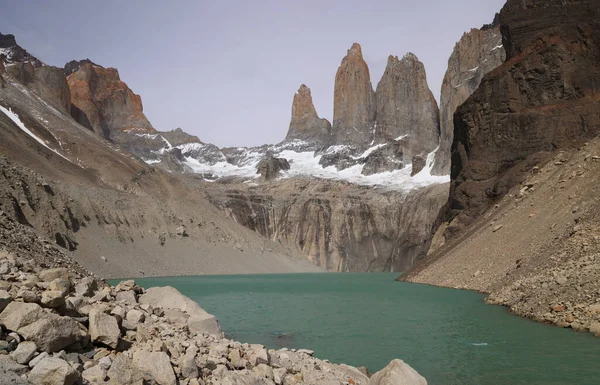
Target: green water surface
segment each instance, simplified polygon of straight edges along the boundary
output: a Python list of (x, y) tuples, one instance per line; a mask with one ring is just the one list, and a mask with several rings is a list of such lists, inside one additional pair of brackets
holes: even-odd
[(472, 292), (395, 282), (396, 274), (326, 274), (173, 277), (138, 279), (137, 283), (145, 287), (171, 285), (199, 303), (204, 309), (216, 315), (228, 337), (244, 342), (263, 344), (271, 348), (287, 347), (313, 349), (317, 357), (355, 366), (366, 365), (371, 372), (381, 369), (393, 358), (401, 358), (426, 377), (430, 385), (469, 385), (473, 384), (510, 385), (524, 384), (533, 385), (596, 385), (600, 384), (600, 340), (592, 336), (533, 322), (510, 314), (503, 308), (484, 304), (482, 295)]

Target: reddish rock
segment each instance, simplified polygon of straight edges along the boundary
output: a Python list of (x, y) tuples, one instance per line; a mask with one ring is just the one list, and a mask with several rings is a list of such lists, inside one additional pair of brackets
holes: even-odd
[(555, 312), (563, 312), (565, 310), (565, 306), (563, 305), (553, 305), (551, 309)]
[(318, 116), (313, 103), (310, 89), (306, 85), (302, 84), (294, 96), (292, 110), (292, 115), (288, 133), (286, 137), (287, 140), (299, 139), (314, 142), (319, 142), (328, 140), (331, 129), (331, 124), (326, 119), (322, 119)]
[(125, 130), (134, 130), (144, 132), (156, 132), (144, 114), (141, 97), (130, 90), (126, 83), (121, 81), (117, 70), (113, 68), (104, 68), (90, 63), (86, 63), (68, 77), (68, 83), (71, 91), (72, 105), (71, 113), (74, 119), (87, 128), (108, 139), (119, 135)]
[(334, 113), (332, 135), (329, 144), (350, 144), (363, 147), (372, 141), (376, 110), (375, 103), (375, 93), (372, 86), (368, 67), (363, 58), (361, 47), (358, 43), (354, 43), (343, 60), (336, 74), (334, 94)]

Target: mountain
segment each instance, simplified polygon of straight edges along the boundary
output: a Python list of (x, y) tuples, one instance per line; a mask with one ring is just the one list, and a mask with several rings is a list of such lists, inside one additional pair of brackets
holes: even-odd
[(479, 87), (458, 109), (454, 117), (454, 137), (452, 147), (450, 195), (427, 257), (422, 259), (402, 280), (489, 292), (488, 302), (507, 306), (515, 313), (540, 321), (600, 335), (597, 311), (600, 276), (598, 232), (600, 225), (598, 217), (597, 181), (600, 176), (600, 113), (598, 107), (600, 80), (600, 3), (592, 0), (565, 1), (557, 0), (509, 0), (499, 14), (499, 24), (506, 56), (504, 63), (484, 76)]
[(397, 141), (401, 138), (406, 138), (409, 145), (405, 152), (403, 161), (407, 163), (411, 162), (413, 156), (420, 154), (424, 156), (434, 151), (438, 145), (439, 139), (439, 112), (436, 100), (428, 86), (424, 66), (413, 53), (408, 53), (400, 60), (395, 56), (389, 56), (387, 65), (382, 78), (377, 86), (376, 95), (376, 113), (375, 140), (384, 142)]
[(331, 144), (346, 144), (363, 147), (372, 140), (376, 112), (375, 93), (371, 84), (369, 68), (362, 55), (362, 48), (358, 43), (354, 43), (343, 59), (335, 77), (333, 122)]
[(448, 62), (448, 68), (443, 80), (440, 101), (440, 145), (435, 157), (435, 163), (432, 171), (433, 175), (448, 175), (450, 171), (450, 154), (454, 131), (454, 115), (458, 107), (464, 103), (468, 98), (479, 86), (484, 75), (501, 65), (504, 61), (506, 56), (502, 41), (498, 16), (493, 23), (485, 26), (480, 29), (472, 29), (464, 34), (456, 45)]
[[(141, 97), (133, 93), (125, 83), (121, 81), (117, 70), (113, 68), (105, 68), (89, 62), (81, 63), (80, 67), (68, 75), (68, 82), (71, 93), (72, 108), (71, 113), (74, 119), (83, 126), (106, 138), (118, 142), (124, 131), (135, 131), (145, 133), (152, 133), (156, 131), (143, 113)], [(75, 69), (72, 62), (67, 64), (68, 72)]]
[(301, 140), (309, 142), (324, 143), (328, 140), (331, 133), (331, 123), (325, 119), (319, 118), (313, 104), (311, 92), (307, 85), (302, 84), (294, 96), (292, 108), (292, 116), (288, 132), (286, 136), (286, 140)]

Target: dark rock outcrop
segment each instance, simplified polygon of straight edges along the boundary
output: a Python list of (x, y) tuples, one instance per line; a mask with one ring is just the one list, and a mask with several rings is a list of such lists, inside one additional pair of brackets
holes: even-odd
[(73, 60), (64, 65), (63, 71), (66, 77), (67, 76), (68, 76), (75, 72), (77, 72), (83, 65), (88, 64), (98, 67), (103, 67), (99, 65), (86, 58), (86, 59), (81, 60), (77, 61), (78, 60)]
[(361, 47), (358, 43), (354, 43), (343, 60), (336, 74), (334, 96), (334, 113), (332, 134), (329, 144), (348, 144), (363, 147), (371, 142), (376, 113), (375, 94), (371, 83), (369, 69), (363, 58)]
[(331, 125), (328, 120), (319, 118), (312, 101), (311, 91), (306, 85), (302, 84), (299, 89), (294, 95), (291, 120), (286, 140), (291, 140), (298, 139), (313, 142), (317, 142), (322, 143), (328, 139), (331, 129)]
[(277, 158), (270, 155), (260, 161), (257, 166), (257, 174), (260, 174), (262, 179), (265, 181), (269, 181), (274, 179), (278, 177), (281, 171), (289, 170), (290, 166), (289, 162), (283, 158)]
[(438, 146), (439, 130), (439, 112), (437, 103), (427, 83), (425, 67), (414, 54), (408, 53), (400, 61), (397, 57), (389, 56), (387, 66), (383, 76), (377, 87), (376, 95), (377, 121), (375, 132), (376, 140), (386, 142), (393, 141), (402, 136), (408, 136), (408, 148), (404, 150), (408, 158), (404, 160), (409, 162), (413, 155), (423, 152), (429, 153)]
[(125, 130), (134, 130), (140, 132), (156, 132), (144, 114), (141, 97), (133, 92), (125, 83), (121, 81), (117, 70), (113, 68), (105, 68), (87, 63), (68, 76), (68, 83), (71, 90), (72, 106), (72, 116), (81, 124), (107, 139), (119, 142), (119, 137)]
[(30, 64), (34, 67), (39, 67), (45, 64), (44, 63), (32, 55), (27, 52), (27, 51), (17, 44), (16, 40), (14, 35), (10, 34), (4, 34), (0, 33), (0, 54), (4, 54), (6, 59), (6, 63), (10, 64), (15, 63), (21, 63), (26, 62)]
[(501, 65), (504, 61), (506, 56), (502, 43), (498, 17), (497, 16), (493, 24), (486, 25), (480, 29), (473, 29), (469, 32), (464, 34), (461, 39), (456, 45), (448, 63), (448, 68), (443, 81), (440, 102), (440, 147), (436, 154), (434, 166), (432, 171), (433, 175), (448, 175), (450, 171), (450, 153), (454, 132), (453, 118), (457, 108), (466, 101), (469, 96), (478, 88), (484, 75)]
[(459, 108), (454, 117), (455, 135), (452, 147), (452, 183), (449, 204), (451, 217), (461, 216), (457, 222), (468, 223), (525, 178), (535, 165), (542, 162), (558, 149), (580, 145), (600, 133), (600, 50), (600, 3), (594, 0), (563, 1), (555, 0), (509, 0), (500, 13), (500, 26), (507, 55), (505, 63), (485, 76), (476, 92)]

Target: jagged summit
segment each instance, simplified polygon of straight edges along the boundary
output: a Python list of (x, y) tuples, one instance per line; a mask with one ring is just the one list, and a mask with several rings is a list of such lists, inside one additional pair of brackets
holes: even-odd
[(371, 84), (369, 68), (362, 56), (362, 51), (359, 43), (354, 43), (342, 61), (336, 75), (334, 95), (334, 107), (333, 130), (330, 144), (348, 144), (362, 146), (369, 143), (374, 125), (376, 109), (375, 104), (375, 93)]
[(311, 90), (303, 83), (293, 97), (292, 113), (291, 120), (286, 140), (291, 140), (298, 139), (313, 142), (321, 142), (325, 140), (329, 137), (331, 129), (331, 125), (328, 120), (319, 118), (314, 106), (311, 94)]
[(24, 49), (18, 45), (15, 36), (11, 34), (4, 34), (0, 33), (0, 54), (5, 54), (5, 62), (9, 64), (18, 63), (18, 62), (31, 64), (34, 68), (40, 67), (45, 65), (44, 63), (29, 53)]
[(83, 65), (88, 64), (99, 67), (103, 68), (103, 67), (95, 63), (88, 58), (81, 60), (73, 60), (65, 64), (63, 71), (64, 71), (66, 77), (67, 76), (68, 76), (75, 72), (77, 72)]

